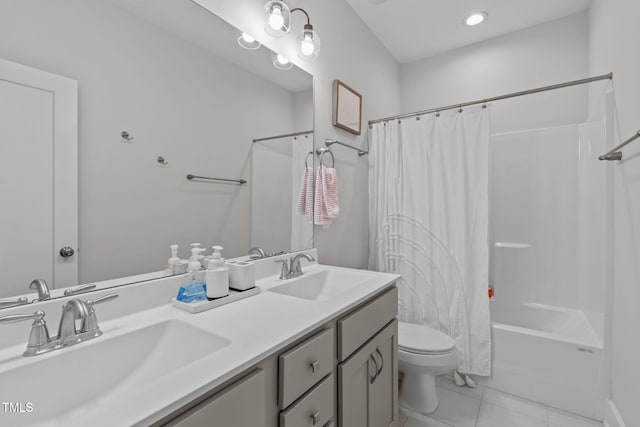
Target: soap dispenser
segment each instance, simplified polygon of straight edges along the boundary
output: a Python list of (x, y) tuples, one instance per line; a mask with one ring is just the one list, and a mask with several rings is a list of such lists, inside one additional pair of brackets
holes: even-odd
[(199, 259), (200, 254), (203, 249), (192, 245), (191, 253), (192, 254), (187, 267), (187, 275), (189, 282), (194, 283), (203, 282), (203, 275), (201, 271), (201, 265)]
[(213, 246), (212, 249), (213, 249), (213, 253), (209, 262), (209, 267), (210, 269), (213, 264), (214, 268), (220, 267), (223, 267), (225, 264), (225, 260), (222, 256), (221, 250), (222, 251), (223, 250), (223, 246)]
[(207, 298), (210, 300), (216, 299), (227, 296), (229, 293), (229, 269), (224, 264), (224, 260), (220, 251), (224, 248), (220, 246), (213, 246), (214, 252), (209, 262), (208, 269), (205, 274), (206, 280)]
[(178, 254), (178, 245), (173, 243), (170, 247), (171, 252), (171, 256), (168, 261), (169, 275), (175, 275), (180, 274), (181, 266), (181, 261), (177, 254)]

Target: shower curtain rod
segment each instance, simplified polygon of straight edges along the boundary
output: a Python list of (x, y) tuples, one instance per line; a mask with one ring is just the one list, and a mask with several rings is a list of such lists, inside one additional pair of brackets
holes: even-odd
[(297, 132), (286, 134), (279, 135), (268, 137), (263, 138), (253, 139), (253, 143), (261, 142), (271, 140), (283, 138), (296, 136), (313, 133), (313, 129), (309, 131), (305, 131)]
[(602, 80), (613, 80), (613, 73), (609, 73), (603, 75), (547, 86), (537, 88), (503, 95), (485, 99), (462, 103), (415, 112), (372, 120), (368, 122), (371, 125), (380, 122), (389, 121), (403, 118), (419, 116), (425, 114), (443, 111), (475, 105), (484, 104), (495, 101), (527, 95), (537, 93), (573, 86), (589, 83)]

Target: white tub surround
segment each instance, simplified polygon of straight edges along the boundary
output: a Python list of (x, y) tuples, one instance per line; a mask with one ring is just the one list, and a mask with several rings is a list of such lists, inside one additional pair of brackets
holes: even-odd
[[(63, 384), (54, 379), (62, 374), (54, 371), (43, 378), (31, 378), (27, 375), (26, 381), (41, 385), (43, 393), (32, 393), (34, 412), (9, 416), (0, 412), (0, 424), (45, 426), (50, 425), (80, 426), (89, 425), (148, 425), (159, 420), (253, 366), (259, 361), (283, 348), (323, 324), (391, 286), (399, 276), (390, 274), (366, 272), (366, 280), (340, 293), (339, 297), (315, 301), (267, 291), (246, 299), (197, 314), (191, 314), (172, 307), (168, 302), (177, 292), (181, 278), (170, 277), (90, 294), (92, 298), (114, 292), (120, 295), (119, 299), (96, 307), (103, 335), (94, 340), (40, 356), (28, 358), (22, 357), (31, 322), (3, 325), (3, 346), (0, 350), (0, 377), (14, 371), (38, 370), (37, 364), (55, 364), (56, 360), (74, 352), (88, 355), (96, 343), (108, 349), (110, 339), (115, 345), (147, 327), (149, 332), (165, 328), (168, 337), (174, 336), (175, 343), (149, 342), (151, 355), (140, 354), (152, 366), (159, 364), (158, 357), (172, 358), (173, 352), (191, 352), (189, 364), (144, 376), (143, 367), (132, 373), (129, 379), (113, 386), (100, 395), (92, 395), (92, 377), (101, 378), (99, 371), (127, 365), (123, 359), (136, 356), (127, 352), (116, 353), (102, 366), (96, 366), (96, 359), (75, 357), (76, 364), (63, 368)], [(180, 331), (195, 331), (205, 336), (215, 336), (215, 348), (186, 347), (179, 342)], [(38, 304), (37, 309), (45, 311), (52, 332), (57, 324), (60, 308), (65, 299)], [(72, 384), (87, 388), (86, 399), (70, 406), (65, 403), (77, 397), (60, 395), (56, 390), (64, 390)], [(353, 273), (351, 269), (305, 264), (303, 268), (306, 274), (327, 270), (336, 274)], [(1, 382), (0, 393), (4, 400), (11, 401), (15, 384)], [(259, 280), (257, 285), (267, 289), (284, 283), (273, 276)], [(2, 315), (31, 312), (34, 305), (3, 310)], [(48, 404), (58, 398), (66, 401), (56, 405)], [(159, 355), (154, 353), (156, 347), (165, 354)], [(54, 413), (47, 413), (41, 408), (50, 408)]]
[(611, 216), (610, 165), (597, 159), (606, 150), (611, 130), (609, 96), (605, 95), (601, 103), (602, 111), (585, 123), (554, 128), (538, 129), (492, 136), (491, 176), (492, 246), (491, 282), (495, 291), (491, 306), (493, 355), (493, 374), (486, 384), (494, 388), (601, 421), (605, 414), (605, 403), (609, 395), (609, 350), (606, 336), (611, 270)]

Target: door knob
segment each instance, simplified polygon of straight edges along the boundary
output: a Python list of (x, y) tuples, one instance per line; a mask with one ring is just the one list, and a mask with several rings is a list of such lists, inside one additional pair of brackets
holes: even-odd
[(75, 252), (74, 249), (68, 246), (66, 246), (60, 249), (60, 255), (65, 258), (73, 256)]

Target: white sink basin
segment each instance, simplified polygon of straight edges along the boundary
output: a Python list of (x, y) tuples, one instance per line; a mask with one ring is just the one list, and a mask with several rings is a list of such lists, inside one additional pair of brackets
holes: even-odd
[[(109, 339), (107, 331), (95, 340), (33, 358), (33, 363), (0, 373), (0, 395), (3, 402), (22, 403), (26, 413), (8, 413), (0, 406), (0, 425), (23, 426), (73, 419), (71, 411), (84, 405), (90, 406), (115, 393), (126, 393), (123, 387), (150, 381), (173, 372), (229, 345), (229, 340), (176, 320), (170, 320), (114, 337)], [(26, 403), (32, 403), (32, 412), (27, 411)], [(113, 411), (119, 410), (114, 406)]]
[(369, 271), (345, 269), (337, 267), (318, 266), (313, 270), (305, 273), (304, 275), (297, 278), (286, 280), (283, 284), (267, 289), (268, 291), (282, 294), (313, 301), (326, 301), (334, 298), (358, 286), (367, 281), (377, 274)]

